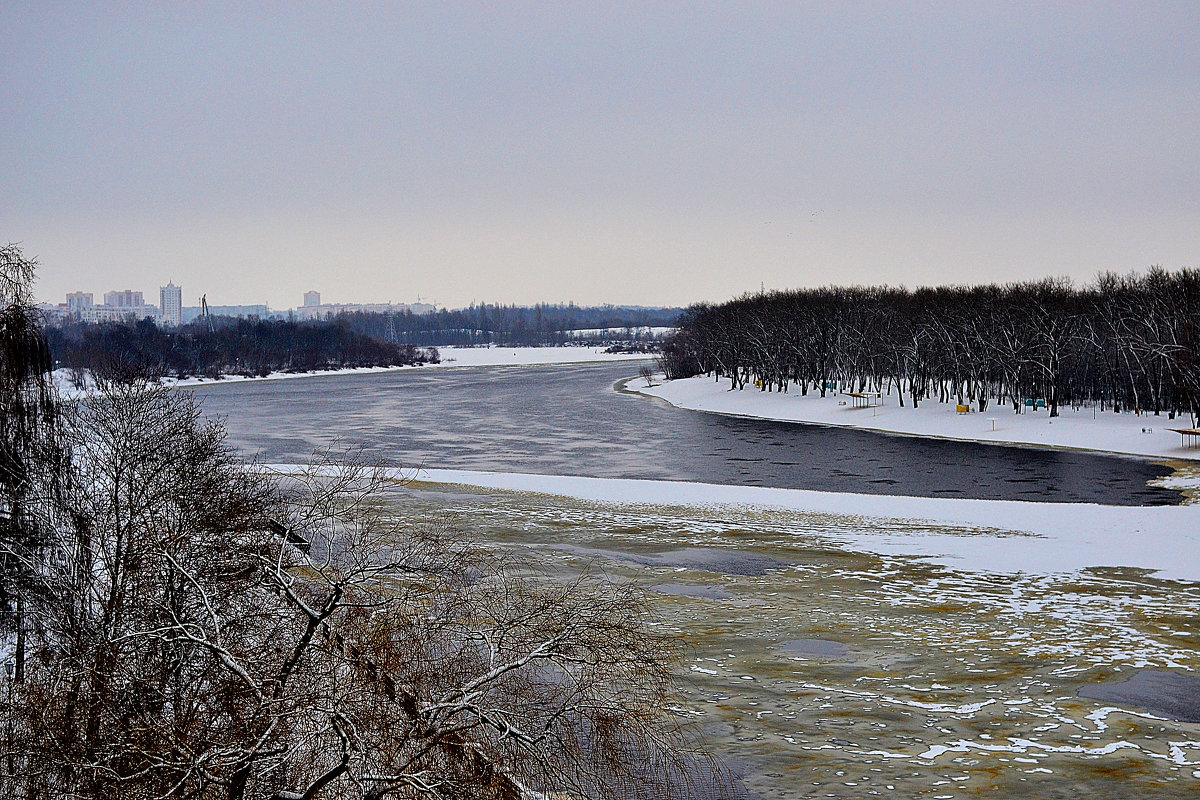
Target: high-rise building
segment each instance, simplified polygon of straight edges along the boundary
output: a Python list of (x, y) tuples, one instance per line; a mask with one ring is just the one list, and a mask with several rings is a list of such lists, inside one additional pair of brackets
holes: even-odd
[(117, 308), (137, 308), (145, 305), (142, 291), (127, 290), (106, 292), (104, 296), (105, 305)]
[(303, 303), (305, 307), (321, 306), (321, 297), (319, 292), (315, 291), (309, 291), (304, 293), (303, 298)]
[(169, 326), (179, 326), (182, 322), (182, 295), (181, 288), (169, 281), (167, 285), (160, 288), (160, 306), (163, 323)]
[(90, 292), (70, 292), (66, 297), (68, 313), (74, 315), (81, 315), (85, 310), (94, 306), (93, 294)]

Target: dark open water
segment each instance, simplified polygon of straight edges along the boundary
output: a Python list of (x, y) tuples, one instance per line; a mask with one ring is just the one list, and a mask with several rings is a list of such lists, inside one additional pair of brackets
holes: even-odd
[(1168, 468), (1135, 458), (911, 438), (820, 426), (741, 419), (671, 408), (665, 403), (613, 391), (613, 383), (636, 374), (637, 365), (612, 363), (570, 366), (469, 368), (209, 385), (198, 390), (206, 412), (225, 416), (232, 443), (270, 463), (304, 462), (314, 450), (337, 440), (346, 445), (364, 444), (398, 466), (676, 480), (883, 494), (1143, 505), (1178, 503), (1179, 493), (1145, 485), (1148, 480), (1170, 473)]

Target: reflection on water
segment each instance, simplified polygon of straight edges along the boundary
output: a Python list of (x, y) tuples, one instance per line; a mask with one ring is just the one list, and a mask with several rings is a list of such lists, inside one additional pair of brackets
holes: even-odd
[(1146, 481), (1167, 474), (1170, 470), (1139, 459), (900, 437), (835, 428), (734, 418), (675, 409), (661, 402), (612, 391), (614, 382), (632, 375), (637, 367), (623, 364), (435, 370), (212, 385), (198, 391), (207, 412), (226, 416), (233, 443), (269, 462), (299, 462), (329, 443), (362, 444), (397, 465), (610, 477), (661, 479), (882, 494), (1146, 505), (1178, 503), (1179, 493), (1146, 486)]

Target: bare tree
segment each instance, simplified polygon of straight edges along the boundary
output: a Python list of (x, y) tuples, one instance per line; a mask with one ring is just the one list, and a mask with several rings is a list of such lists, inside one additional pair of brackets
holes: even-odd
[(766, 390), (798, 384), (801, 392), (849, 386), (897, 389), (901, 406), (906, 392), (915, 406), (929, 397), (964, 404), (974, 400), (982, 412), (991, 400), (1010, 401), (1018, 413), (1026, 402), (1039, 401), (1055, 417), (1061, 405), (1094, 402), (1114, 408), (1196, 415), (1200, 405), (1200, 271), (1186, 268), (1172, 273), (1155, 267), (1143, 275), (1101, 276), (1091, 285), (1077, 288), (1061, 278), (996, 286), (920, 288), (914, 291), (884, 287), (830, 287), (742, 296), (721, 305), (694, 305), (681, 318), (677, 333), (663, 345), (668, 379), (705, 372), (739, 390), (751, 382)]
[(19, 247), (9, 243), (0, 248), (0, 661), (18, 682), (23, 678), (27, 649), (27, 601), (43, 592), (36, 565), (48, 535), (47, 501), (60, 490), (64, 455), (59, 439), (49, 351), (31, 300), (30, 290), (37, 263), (24, 257)]
[(688, 749), (668, 709), (675, 644), (651, 632), (645, 597), (634, 588), (585, 577), (566, 584), (524, 577), (441, 520), (412, 527), (389, 513), (385, 493), (397, 483), (390, 472), (353, 454), (338, 459), (322, 453), (306, 468), (281, 477), (245, 467), (225, 445), (221, 425), (204, 420), (190, 395), (128, 383), (116, 383), (62, 411), (72, 456), (70, 490), (53, 508), (53, 536), (32, 564), (46, 590), (31, 599), (30, 656), (22, 682), (6, 681), (0, 711), (9, 735), (0, 754), (0, 792), (12, 797), (376, 798), (518, 798), (554, 795), (616, 799), (684, 796), (703, 783), (705, 797), (721, 797), (732, 790), (716, 768)]

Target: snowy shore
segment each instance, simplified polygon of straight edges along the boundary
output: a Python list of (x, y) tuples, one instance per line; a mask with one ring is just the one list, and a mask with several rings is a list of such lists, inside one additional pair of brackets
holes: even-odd
[(881, 406), (856, 408), (854, 398), (831, 391), (825, 399), (816, 394), (764, 392), (751, 388), (730, 392), (729, 381), (700, 377), (658, 383), (647, 388), (641, 380), (630, 381), (625, 389), (664, 400), (680, 408), (747, 417), (820, 424), (897, 434), (992, 443), (1089, 450), (1175, 460), (1200, 460), (1200, 448), (1183, 448), (1180, 435), (1171, 428), (1191, 428), (1190, 419), (1184, 417), (1169, 421), (1166, 415), (1101, 412), (1091, 408), (1060, 407), (1060, 416), (1052, 420), (1045, 409), (1015, 414), (1011, 405), (990, 405), (985, 412), (957, 413), (955, 405), (924, 400), (917, 409), (898, 406), (896, 395), (882, 397)]
[(1167, 580), (1200, 581), (1200, 505), (1145, 507), (1125, 507), (1079, 504), (907, 497), (650, 480), (615, 479), (431, 469), (397, 471), (397, 476), (429, 483), (458, 484), (508, 491), (549, 494), (622, 506), (697, 506), (772, 510), (854, 518), (860, 522), (831, 536), (834, 544), (856, 552), (917, 557), (955, 569), (977, 572), (1052, 574), (1107, 567), (1147, 570)]
[[(165, 378), (160, 383), (165, 386), (197, 386), (246, 381), (260, 381), (342, 375), (394, 372), (417, 369), (438, 369), (472, 367), (555, 365), (616, 361), (637, 361), (651, 359), (652, 355), (641, 353), (609, 353), (600, 348), (588, 347), (487, 347), (471, 348), (443, 347), (439, 349), (441, 363), (418, 366), (368, 367), (300, 372), (275, 372), (259, 377), (229, 375), (217, 380), (201, 377), (191, 377), (183, 379)], [(55, 370), (54, 379), (61, 393), (68, 397), (78, 395), (80, 391), (70, 383), (68, 369)]]

